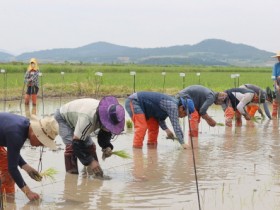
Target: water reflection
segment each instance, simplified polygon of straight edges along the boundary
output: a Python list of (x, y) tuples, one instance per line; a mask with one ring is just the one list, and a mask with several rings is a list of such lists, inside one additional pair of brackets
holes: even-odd
[[(105, 172), (112, 177), (112, 180), (104, 181), (92, 179), (89, 177), (85, 178), (80, 175), (65, 174), (63, 156), (63, 149), (56, 152), (46, 151), (43, 157), (44, 168), (53, 167), (59, 170), (55, 183), (35, 183), (26, 178), (29, 185), (37, 191), (42, 191), (42, 203), (29, 203), (19, 190), (16, 194), (15, 201), (8, 201), (7, 209), (123, 209), (198, 209), (192, 152), (190, 138), (185, 139), (189, 146), (188, 150), (182, 150), (178, 143), (165, 139), (165, 133), (160, 130), (158, 149), (145, 147), (141, 150), (132, 148), (133, 128), (124, 135), (120, 135), (114, 143), (116, 150), (124, 150), (131, 154), (132, 159), (126, 160), (116, 157), (111, 157), (102, 163)], [(195, 159), (197, 170), (198, 181), (202, 208), (207, 210), (220, 209), (247, 209), (251, 210), (268, 209), (277, 209), (280, 205), (279, 197), (280, 193), (280, 160), (279, 121), (265, 119), (264, 121), (252, 122), (244, 121), (243, 126), (229, 128), (225, 126), (211, 128), (202, 121), (199, 137), (193, 138)], [(39, 100), (35, 111), (38, 117), (42, 117), (47, 114), (51, 115), (60, 105), (60, 100), (45, 100), (44, 108)], [(6, 111), (28, 116), (32, 115), (32, 107), (22, 107), (22, 112), (18, 102), (12, 102), (6, 101)], [(39, 152), (27, 147), (22, 152), (23, 157), (32, 164), (37, 165)], [(218, 122), (224, 122), (223, 110), (209, 109), (210, 115), (215, 117)], [(98, 156), (101, 156), (101, 151), (97, 150)], [(63, 103), (72, 99), (64, 99)]]

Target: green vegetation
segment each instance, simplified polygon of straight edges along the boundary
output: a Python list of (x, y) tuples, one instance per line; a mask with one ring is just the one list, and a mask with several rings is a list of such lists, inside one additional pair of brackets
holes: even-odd
[[(272, 67), (234, 67), (212, 66), (157, 66), (135, 65), (104, 65), (82, 64), (41, 64), (40, 69), (43, 76), (40, 79), (43, 90), (44, 97), (58, 97), (62, 95), (64, 97), (73, 96), (71, 97), (85, 96), (96, 97), (109, 94), (122, 97), (133, 92), (133, 77), (128, 73), (131, 71), (136, 71), (135, 82), (135, 91), (155, 91), (164, 92), (168, 94), (175, 94), (184, 87), (196, 84), (200, 84), (217, 91), (222, 91), (242, 84), (249, 83), (257, 85), (263, 88), (267, 86), (272, 86), (271, 75)], [(0, 68), (6, 70), (7, 74), (7, 87), (5, 86), (4, 73), (0, 74), (0, 98), (4, 98), (6, 88), (7, 90), (6, 99), (11, 100), (20, 98), (22, 93), (24, 74), (28, 64), (20, 63), (11, 63), (9, 64), (0, 64)], [(232, 79), (230, 75), (236, 73), (241, 75), (238, 79)], [(183, 83), (183, 77), (179, 77), (179, 73), (186, 73), (185, 81)], [(102, 79), (94, 74), (101, 71), (103, 74)], [(166, 72), (164, 87), (163, 86), (164, 78), (160, 72)], [(40, 85), (39, 97), (42, 93), (42, 89)], [(66, 72), (62, 76), (61, 72)], [(197, 76), (198, 71), (201, 76)]]

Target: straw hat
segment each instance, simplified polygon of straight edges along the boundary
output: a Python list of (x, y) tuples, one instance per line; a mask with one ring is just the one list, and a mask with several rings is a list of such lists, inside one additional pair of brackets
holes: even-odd
[(33, 69), (31, 65), (33, 62), (35, 65), (34, 70), (39, 70), (39, 67), (36, 59), (35, 58), (31, 58), (29, 63), (28, 70), (29, 71)]
[(277, 58), (275, 57), (280, 57), (280, 51), (277, 51), (276, 55), (275, 55), (271, 57)]
[(102, 125), (108, 130), (112, 133), (116, 135), (120, 134), (124, 129), (125, 117), (125, 112), (123, 107), (121, 106), (116, 98), (112, 96), (107, 96), (102, 98), (99, 104), (98, 111), (99, 117)]
[(35, 115), (32, 115), (30, 120), (31, 126), (32, 129), (38, 139), (43, 145), (48, 147), (55, 151), (56, 147), (56, 144), (54, 140), (55, 138), (58, 134), (58, 124), (54, 118), (55, 117), (48, 116), (42, 119), (38, 119)]

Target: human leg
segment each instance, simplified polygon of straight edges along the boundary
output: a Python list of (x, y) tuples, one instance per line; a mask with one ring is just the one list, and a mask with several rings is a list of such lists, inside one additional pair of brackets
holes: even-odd
[(2, 185), (1, 186), (1, 192), (4, 193), (15, 193), (15, 183), (8, 170), (8, 166), (7, 153), (6, 149), (4, 147), (0, 146), (0, 177)]
[(65, 158), (65, 168), (67, 173), (76, 174), (78, 174), (78, 170), (77, 157), (75, 156), (72, 144), (73, 133), (73, 129), (70, 128), (67, 123), (62, 117), (59, 111), (60, 110), (57, 110), (54, 116), (59, 125), (59, 134), (61, 137), (65, 145), (64, 160)]
[(158, 121), (154, 118), (152, 117), (148, 120), (147, 120), (148, 136), (148, 140), (147, 144), (150, 146), (157, 146), (157, 139), (159, 131), (159, 125)]
[(199, 130), (198, 125), (200, 121), (200, 117), (198, 112), (197, 111), (196, 109), (191, 115), (190, 124), (189, 136), (196, 137), (198, 137), (198, 132)]

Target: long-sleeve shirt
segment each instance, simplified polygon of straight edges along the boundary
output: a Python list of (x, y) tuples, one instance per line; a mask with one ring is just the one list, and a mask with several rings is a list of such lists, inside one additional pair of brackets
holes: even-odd
[(184, 136), (181, 128), (179, 123), (178, 104), (179, 104), (178, 99), (176, 99), (167, 95), (159, 93), (151, 92), (140, 92), (132, 94), (132, 95), (128, 98), (137, 100), (142, 106), (143, 111), (146, 117), (146, 118), (153, 117), (159, 122), (159, 126), (164, 130), (168, 129), (165, 120), (168, 116), (170, 120), (174, 131), (176, 136), (181, 144), (184, 144)]
[(193, 100), (195, 108), (199, 113), (200, 115), (204, 115), (206, 114), (209, 107), (214, 103), (215, 99), (215, 92), (203, 86), (199, 85), (193, 85), (184, 89), (179, 92), (179, 96), (184, 98), (188, 98), (189, 97)]
[(221, 105), (224, 111), (229, 104), (230, 103), (234, 110), (238, 110), (242, 115), (246, 114), (244, 107), (252, 101), (255, 94), (253, 90), (251, 90), (243, 88), (234, 88), (224, 91), (228, 94), (228, 98), (225, 101), (225, 103)]
[(39, 70), (28, 70), (27, 72), (26, 70), (24, 81), (28, 86), (34, 86), (39, 87)]
[(0, 146), (3, 146), (7, 148), (8, 168), (10, 174), (19, 188), (23, 188), (26, 184), (23, 179), (19, 170), (18, 171), (18, 166), (22, 167), (26, 163), (20, 154), (21, 149), (28, 136), (28, 132), (30, 124), (29, 119), (22, 116), (17, 115), (9, 113), (2, 112), (0, 115)]

